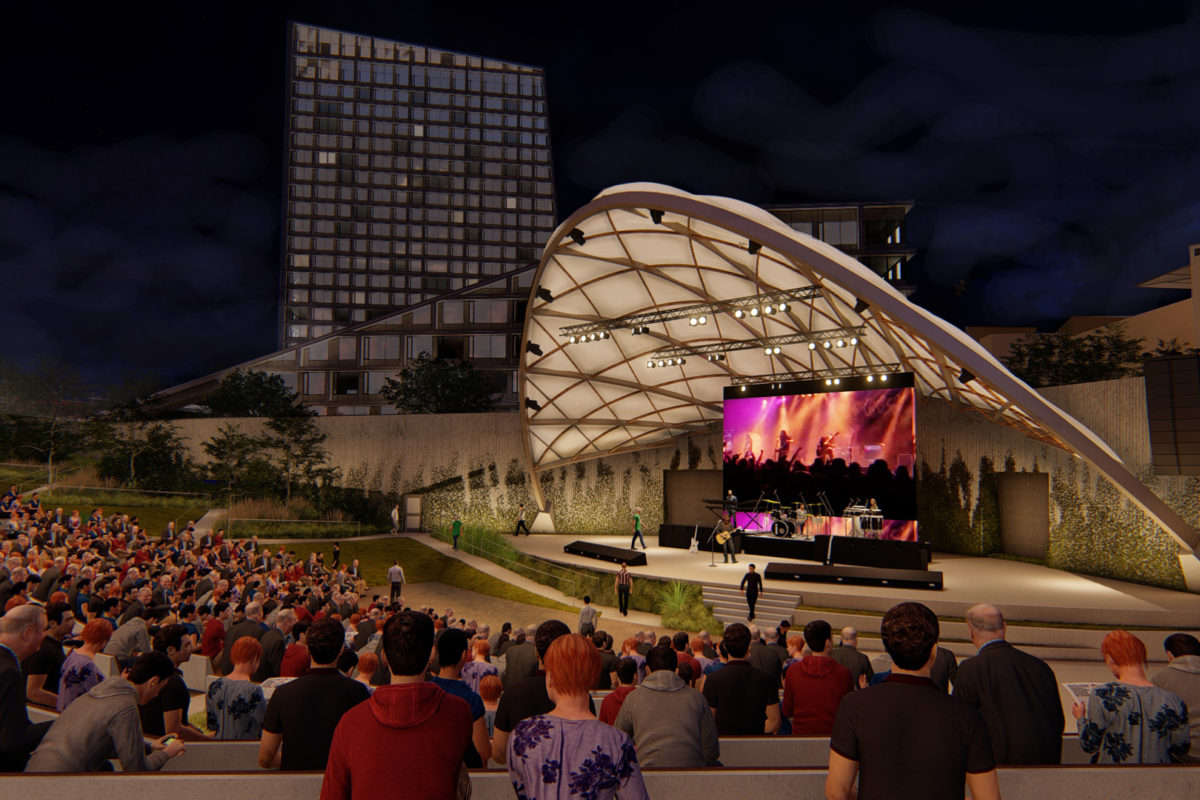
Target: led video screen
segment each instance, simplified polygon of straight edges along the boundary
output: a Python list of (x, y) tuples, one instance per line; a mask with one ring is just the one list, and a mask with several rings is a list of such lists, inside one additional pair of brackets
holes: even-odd
[(786, 384), (772, 394), (757, 386), (747, 394), (737, 387), (727, 388), (724, 403), (723, 484), (739, 501), (736, 526), (749, 531), (768, 531), (787, 536), (846, 535), (913, 541), (917, 539), (915, 475), (915, 395), (911, 375), (891, 375), (884, 389), (881, 380), (852, 379), (844, 391), (828, 391), (822, 381)]

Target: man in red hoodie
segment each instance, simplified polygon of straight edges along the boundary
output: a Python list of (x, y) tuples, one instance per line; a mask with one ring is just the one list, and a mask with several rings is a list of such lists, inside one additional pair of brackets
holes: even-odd
[(792, 664), (785, 675), (782, 715), (791, 720), (793, 736), (830, 736), (837, 711), (843, 697), (854, 689), (851, 672), (831, 657), (833, 647), (831, 626), (825, 620), (813, 620), (806, 625), (802, 636), (813, 654)]
[(319, 800), (372, 800), (378, 797), (419, 800), (454, 800), (466, 749), (471, 744), (472, 716), (468, 703), (424, 679), (434, 640), (433, 622), (427, 615), (405, 610), (390, 617), (382, 634), (383, 651), (392, 674), (390, 685), (378, 687), (370, 699), (345, 712), (334, 733)]

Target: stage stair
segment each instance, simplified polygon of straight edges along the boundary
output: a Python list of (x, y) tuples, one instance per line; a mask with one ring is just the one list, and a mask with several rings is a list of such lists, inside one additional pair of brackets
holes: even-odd
[[(714, 615), (724, 623), (741, 622), (746, 624), (748, 609), (745, 598), (739, 589), (734, 587), (709, 584), (702, 584), (703, 598), (705, 605), (712, 606)], [(777, 625), (781, 620), (792, 619), (801, 598), (801, 591), (771, 588), (760, 594), (756, 603), (756, 617), (754, 622), (760, 625), (772, 624)]]

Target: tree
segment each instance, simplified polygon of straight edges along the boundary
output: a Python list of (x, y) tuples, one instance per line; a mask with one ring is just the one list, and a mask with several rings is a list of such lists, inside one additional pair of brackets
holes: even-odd
[(180, 488), (190, 482), (192, 475), (192, 463), (187, 457), (185, 444), (174, 427), (162, 422), (141, 421), (115, 425), (105, 422), (94, 423), (90, 432), (92, 443), (101, 453), (99, 467), (100, 477), (121, 479), (131, 486), (140, 486), (166, 490)]
[(200, 445), (210, 459), (208, 470), (214, 479), (220, 481), (230, 493), (236, 488), (254, 491), (271, 490), (274, 473), (269, 461), (262, 451), (268, 443), (264, 438), (243, 433), (231, 424), (225, 423), (214, 436)]
[(493, 396), (497, 393), (486, 376), (476, 371), (469, 362), (431, 358), (428, 353), (422, 352), (416, 360), (399, 373), (399, 380), (388, 378), (379, 393), (399, 410), (411, 413), (453, 413), (490, 411), (494, 406)]
[(297, 393), (289, 389), (281, 376), (250, 370), (237, 369), (225, 376), (217, 389), (205, 398), (204, 402), (216, 416), (233, 417), (268, 417), (311, 416), (315, 413), (302, 403)]
[(1052, 386), (1113, 379), (1139, 374), (1143, 339), (1129, 337), (1122, 322), (1087, 335), (1077, 335), (1066, 333), (1035, 334), (1021, 338), (1014, 343), (1004, 362), (1018, 377), (1034, 387)]
[(272, 452), (274, 464), (284, 484), (285, 491), (284, 502), (290, 502), (293, 485), (297, 484), (316, 485), (318, 481), (331, 482), (336, 479), (339, 470), (328, 465), (328, 455), (324, 445), (327, 435), (318, 429), (313, 418), (306, 416), (273, 417), (265, 426), (275, 436), (268, 435), (266, 441)]

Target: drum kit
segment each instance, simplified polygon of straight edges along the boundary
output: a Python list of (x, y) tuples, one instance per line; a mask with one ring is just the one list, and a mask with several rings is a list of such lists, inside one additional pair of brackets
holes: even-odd
[(817, 515), (811, 514), (809, 509), (804, 503), (797, 503), (787, 504), (774, 500), (765, 499), (764, 501), (768, 506), (768, 514), (770, 521), (770, 531), (774, 536), (782, 538), (790, 538), (798, 534), (804, 537), (804, 528), (810, 517), (817, 518)]

